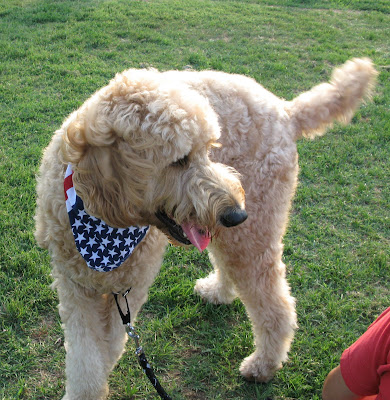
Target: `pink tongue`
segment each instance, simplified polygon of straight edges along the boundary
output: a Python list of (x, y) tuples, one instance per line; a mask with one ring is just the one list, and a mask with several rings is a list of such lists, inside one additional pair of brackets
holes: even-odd
[(187, 237), (196, 248), (201, 252), (207, 247), (210, 241), (210, 235), (208, 231), (204, 232), (204, 231), (201, 227), (197, 226), (190, 222), (186, 222), (181, 225), (182, 228)]

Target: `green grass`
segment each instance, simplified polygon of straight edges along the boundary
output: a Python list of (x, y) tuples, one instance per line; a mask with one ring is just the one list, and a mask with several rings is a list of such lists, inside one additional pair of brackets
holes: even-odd
[[(210, 68), (252, 76), (278, 95), (288, 99), (328, 78), (333, 67), (354, 56), (371, 56), (381, 73), (373, 102), (362, 107), (347, 128), (337, 126), (323, 138), (299, 143), (301, 172), (299, 184), (285, 241), (284, 259), (288, 267), (288, 278), (297, 301), (299, 327), (287, 364), (268, 385), (253, 385), (241, 379), (238, 372), (240, 361), (253, 350), (251, 328), (242, 305), (238, 300), (229, 306), (215, 306), (203, 303), (193, 292), (194, 280), (207, 274), (211, 268), (206, 255), (169, 247), (161, 273), (151, 289), (150, 297), (139, 316), (138, 327), (148, 356), (165, 386), (175, 399), (297, 399), (319, 399), (323, 380), (329, 370), (337, 364), (342, 350), (356, 339), (379, 313), (390, 304), (389, 283), (390, 191), (388, 183), (390, 172), (390, 65), (390, 19), (388, 2), (363, 0), (184, 1), (44, 0), (2, 0), (0, 7), (0, 399), (60, 399), (64, 392), (64, 359), (63, 336), (56, 307), (57, 295), (48, 288), (51, 282), (48, 254), (36, 246), (33, 236), (33, 220), (35, 197), (35, 177), (42, 151), (64, 118), (118, 72), (130, 67), (151, 66), (161, 69), (181, 69), (188, 65), (198, 69)], [(110, 377), (111, 399), (154, 399), (155, 395), (136, 363), (131, 342), (128, 350)]]

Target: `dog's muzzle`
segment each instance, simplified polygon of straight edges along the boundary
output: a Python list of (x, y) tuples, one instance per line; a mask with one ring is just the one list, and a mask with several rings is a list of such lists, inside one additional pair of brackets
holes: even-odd
[(243, 209), (235, 207), (231, 207), (227, 209), (226, 209), (219, 219), (220, 223), (225, 227), (233, 227), (238, 225), (242, 223), (246, 220), (248, 216), (246, 211)]
[[(172, 238), (179, 243), (187, 245), (192, 244), (201, 252), (207, 247), (211, 239), (211, 235), (208, 229), (200, 226), (195, 222), (188, 221), (183, 223), (180, 225), (175, 222), (175, 220), (170, 217), (163, 211), (159, 210), (155, 215), (164, 226), (163, 230)], [(239, 225), (247, 219), (247, 212), (239, 207), (230, 207), (225, 210), (219, 218), (219, 223), (225, 227), (233, 227)]]

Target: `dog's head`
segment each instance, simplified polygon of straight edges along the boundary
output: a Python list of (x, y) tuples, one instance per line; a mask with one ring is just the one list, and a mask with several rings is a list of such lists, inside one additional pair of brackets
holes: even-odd
[(63, 125), (63, 142), (61, 150), (63, 162), (72, 163), (74, 174), (73, 179), (76, 190), (90, 213), (114, 227), (123, 227), (133, 225), (155, 225), (169, 236), (171, 240), (183, 244), (193, 244), (201, 250), (206, 247), (211, 235), (217, 232), (220, 226), (228, 227), (237, 225), (247, 219), (244, 207), (244, 193), (236, 172), (229, 167), (211, 162), (208, 153), (211, 147), (215, 146), (220, 134), (217, 117), (206, 99), (178, 82), (164, 81), (162, 73), (152, 70), (130, 70), (116, 76), (108, 85), (96, 93), (77, 111), (73, 113)]

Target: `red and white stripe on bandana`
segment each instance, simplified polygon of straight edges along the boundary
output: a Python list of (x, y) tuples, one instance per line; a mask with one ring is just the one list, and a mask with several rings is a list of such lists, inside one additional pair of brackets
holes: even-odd
[(132, 253), (136, 246), (140, 243), (147, 233), (149, 226), (134, 226), (126, 228), (115, 228), (111, 227), (101, 220), (90, 215), (85, 211), (83, 201), (76, 193), (72, 179), (73, 173), (71, 165), (69, 164), (65, 173), (64, 186), (66, 206), (76, 246), (81, 255), (92, 270), (108, 272), (120, 266)]

